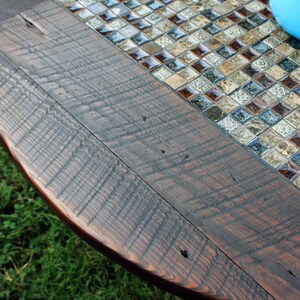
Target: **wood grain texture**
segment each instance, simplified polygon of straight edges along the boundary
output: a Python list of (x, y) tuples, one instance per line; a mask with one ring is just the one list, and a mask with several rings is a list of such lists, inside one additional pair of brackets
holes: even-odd
[(1, 7), (0, 12), (0, 22), (9, 18), (10, 17), (14, 16), (19, 13), (25, 10), (27, 10), (31, 8), (39, 3), (43, 2), (45, 0), (0, 0)]
[[(59, 215), (78, 232), (94, 245), (134, 271), (139, 271), (146, 277), (175, 293), (188, 298), (243, 299), (273, 299), (259, 285), (234, 263), (168, 203), (123, 163), (115, 155), (24, 73), (20, 70), (2, 54), (0, 58), (1, 71), (0, 76), (0, 106), (1, 116), (0, 120), (1, 138), (17, 163), (21, 166), (27, 177)], [(183, 255), (183, 251), (188, 251), (188, 258)]]
[[(63, 107), (145, 182), (225, 253), (267, 291), (279, 299), (296, 299), (300, 297), (299, 231), (300, 227), (300, 192), (258, 160), (159, 82), (94, 32), (83, 25), (70, 14), (53, 2), (49, 1), (23, 14), (35, 22), (42, 30), (27, 27), (21, 17), (16, 17), (1, 24), (0, 48)], [(78, 190), (78, 184), (75, 180), (73, 188), (79, 195), (86, 192)], [(52, 162), (48, 161), (47, 168), (40, 170), (42, 176), (46, 169), (52, 167)], [(90, 203), (88, 197), (84, 203)]]

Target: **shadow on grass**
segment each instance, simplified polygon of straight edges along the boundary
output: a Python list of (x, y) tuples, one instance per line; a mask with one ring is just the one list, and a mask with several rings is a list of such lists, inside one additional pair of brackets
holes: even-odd
[(149, 285), (111, 261), (92, 248), (78, 237), (55, 216), (38, 196), (32, 187), (27, 183), (11, 161), (0, 144), (0, 299), (82, 299), (86, 300), (93, 299), (180, 299), (163, 292), (155, 287)]

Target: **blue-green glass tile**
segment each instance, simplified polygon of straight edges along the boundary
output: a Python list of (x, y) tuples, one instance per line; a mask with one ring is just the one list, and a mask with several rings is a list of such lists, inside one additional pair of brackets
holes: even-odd
[(253, 115), (249, 113), (245, 110), (242, 108), (240, 108), (238, 109), (232, 113), (233, 118), (234, 118), (241, 123), (244, 124), (253, 117)]
[(211, 106), (212, 106), (213, 103), (205, 97), (204, 96), (200, 96), (200, 97), (193, 100), (191, 102), (195, 107), (201, 111), (204, 111)]
[(248, 147), (258, 155), (261, 156), (268, 148), (267, 146), (262, 143), (259, 139), (258, 137), (257, 139), (256, 139), (249, 144)]
[(269, 110), (267, 110), (263, 112), (260, 116), (260, 118), (268, 124), (270, 125), (274, 125), (276, 123), (281, 120), (281, 117), (275, 113)]
[(264, 91), (264, 88), (257, 83), (253, 81), (249, 82), (246, 86), (245, 84), (244, 89), (248, 92), (253, 96), (257, 96), (259, 94)]

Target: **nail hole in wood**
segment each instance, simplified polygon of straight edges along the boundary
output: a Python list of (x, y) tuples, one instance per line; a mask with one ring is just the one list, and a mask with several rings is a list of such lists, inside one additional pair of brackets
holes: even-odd
[(188, 258), (189, 256), (189, 254), (187, 250), (182, 250), (181, 248), (180, 252), (181, 254), (184, 258)]
[(288, 273), (294, 277), (297, 278), (297, 276), (290, 270), (288, 270)]
[(35, 27), (34, 24), (25, 18), (23, 17), (24, 20), (26, 25), (31, 28), (31, 27)]
[(146, 116), (142, 116), (142, 120), (145, 122), (147, 119), (147, 117)]
[(163, 149), (161, 149), (161, 153), (162, 151), (163, 155), (166, 151)]
[(189, 157), (189, 155), (187, 153), (184, 157), (184, 159), (188, 159)]

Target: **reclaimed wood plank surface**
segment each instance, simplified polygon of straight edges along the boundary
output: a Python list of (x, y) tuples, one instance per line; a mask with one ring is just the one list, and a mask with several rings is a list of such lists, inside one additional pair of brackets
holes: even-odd
[(0, 58), (0, 106), (1, 116), (0, 121), (1, 137), (9, 151), (30, 180), (50, 205), (63, 219), (92, 244), (130, 269), (134, 271), (171, 291), (188, 298), (212, 297), (218, 299), (230, 298), (235, 299), (271, 299), (267, 292), (234, 263), (165, 200), (136, 174), (91, 133), (13, 63), (2, 54)]
[[(183, 217), (197, 228), (196, 232), (201, 232), (270, 294), (280, 299), (295, 299), (300, 297), (299, 208), (300, 192), (276, 174), (212, 124), (176, 95), (103, 39), (78, 21), (69, 13), (51, 1), (47, 2), (1, 24), (0, 48), (76, 120), (115, 155), (144, 182)], [(97, 201), (93, 202), (84, 191), (76, 190), (76, 179), (73, 186), (77, 198), (83, 193), (87, 198), (78, 206), (83, 209), (99, 209)], [(48, 170), (52, 170), (54, 161), (46, 159), (35, 172), (41, 176)], [(27, 27), (24, 18), (29, 20), (34, 26)], [(135, 243), (139, 243), (143, 240), (138, 236)], [(235, 298), (226, 291), (226, 297)], [(40, 151), (47, 147), (40, 144)], [(145, 194), (141, 194), (139, 199), (144, 199)], [(169, 225), (176, 228), (176, 222)], [(19, 107), (15, 113), (21, 114)], [(45, 190), (49, 191), (49, 186), (44, 186)], [(56, 143), (48, 141), (53, 147)], [(251, 293), (245, 299), (252, 298)], [(137, 191), (132, 191), (137, 198)], [(143, 225), (137, 223), (136, 228)], [(37, 157), (44, 156), (41, 152)]]
[(1, 6), (0, 13), (0, 22), (14, 16), (19, 13), (25, 10), (27, 10), (40, 3), (44, 1), (45, 0), (1, 0), (0, 2)]

